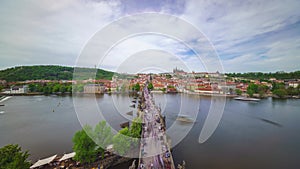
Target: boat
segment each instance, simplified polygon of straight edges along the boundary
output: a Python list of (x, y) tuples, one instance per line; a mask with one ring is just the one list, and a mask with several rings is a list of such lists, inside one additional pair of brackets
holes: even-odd
[(128, 129), (129, 125), (129, 122), (124, 122), (120, 124), (120, 127), (123, 128), (127, 127)]
[(3, 102), (11, 98), (11, 96), (9, 96), (5, 97), (7, 96), (3, 97), (0, 99), (0, 102)]
[(242, 97), (236, 97), (233, 99), (243, 101), (259, 101), (261, 100), (256, 98)]
[(186, 122), (191, 123), (195, 121), (190, 117), (186, 115), (179, 115), (176, 120), (183, 122)]
[(130, 115), (132, 116), (133, 115), (133, 111), (130, 111), (125, 114)]

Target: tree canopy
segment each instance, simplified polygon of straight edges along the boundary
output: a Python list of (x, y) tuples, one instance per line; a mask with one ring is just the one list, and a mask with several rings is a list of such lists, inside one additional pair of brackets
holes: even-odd
[(81, 130), (76, 132), (73, 138), (73, 144), (74, 142), (73, 148), (74, 152), (76, 152), (74, 159), (81, 162), (82, 163), (90, 163), (95, 161), (97, 155), (96, 144), (90, 137), (87, 133), (92, 133), (92, 128), (89, 126), (84, 126), (84, 129)]
[(149, 83), (148, 86), (147, 86), (149, 90), (153, 90), (154, 88), (154, 87), (152, 83)]
[(30, 165), (30, 161), (29, 163), (27, 159), (29, 157), (29, 153), (26, 151), (27, 152), (22, 152), (21, 147), (18, 145), (13, 145), (9, 144), (11, 145), (7, 145), (1, 148), (0, 149), (0, 169), (29, 169)]
[(74, 144), (73, 149), (76, 153), (74, 159), (79, 161), (83, 163), (89, 163), (94, 162), (99, 152), (100, 153), (101, 153), (103, 158), (103, 156), (107, 146), (112, 143), (112, 139), (113, 135), (109, 126), (107, 126), (105, 121), (101, 121), (95, 126), (94, 131), (91, 126), (87, 125), (81, 130), (75, 133), (74, 137), (73, 138), (73, 142)]
[(97, 145), (97, 151), (101, 153), (102, 153), (102, 158), (103, 156), (107, 146), (112, 143), (113, 133), (112, 135), (111, 128), (107, 126), (105, 121), (101, 121), (103, 122), (99, 122), (95, 127), (94, 132), (93, 131), (94, 136), (93, 136), (95, 141)]
[(133, 119), (132, 123), (129, 130), (130, 132), (130, 136), (134, 138), (139, 138), (141, 137), (142, 127), (142, 121), (141, 119), (137, 117), (138, 118)]
[(241, 95), (242, 93), (243, 92), (239, 89), (236, 89), (235, 92), (237, 95)]
[(121, 155), (125, 155), (128, 151), (129, 150), (131, 145), (131, 141), (130, 132), (128, 128), (127, 127), (122, 129), (113, 137), (113, 145), (114, 149), (117, 153)]
[(140, 91), (140, 85), (141, 84), (137, 83), (133, 86), (133, 90), (138, 91)]
[(284, 98), (287, 94), (286, 90), (284, 89), (277, 89), (273, 91), (273, 95), (274, 94), (280, 98)]
[(270, 79), (271, 78), (282, 79), (280, 80), (287, 79), (300, 79), (300, 71), (290, 72), (286, 72), (278, 71), (280, 72), (270, 73), (255, 72), (243, 73), (227, 73), (226, 75), (229, 77), (240, 77), (249, 79), (266, 80)]
[[(16, 81), (37, 80), (72, 80), (73, 78), (74, 67), (59, 66), (49, 65), (40, 65), (38, 66), (22, 66), (10, 68), (4, 70), (0, 70), (0, 80), (5, 80), (8, 82)], [(111, 80), (114, 73), (112, 72), (100, 69), (97, 69), (96, 74), (95, 72), (95, 77), (90, 77), (95, 71), (95, 69), (89, 68), (77, 68), (77, 72), (79, 72), (74, 74), (77, 79), (85, 79), (89, 78), (102, 79), (106, 79)]]
[[(70, 83), (63, 83), (65, 84), (57, 83), (48, 83), (44, 84), (36, 83), (31, 83), (33, 84), (29, 84), (29, 91), (32, 92), (41, 92), (45, 94), (59, 93), (57, 92), (64, 93), (69, 92), (70, 94), (73, 90), (72, 89), (72, 84)], [(73, 91), (77, 91), (76, 89)]]
[(247, 95), (248, 93), (251, 98), (255, 93), (260, 95), (261, 98), (268, 90), (269, 89), (268, 86), (255, 84), (254, 83), (250, 83), (247, 89)]
[(272, 89), (272, 93), (280, 98), (284, 98), (288, 96), (296, 96), (300, 95), (300, 86), (299, 84), (297, 88), (291, 87), (286, 88), (284, 83), (273, 83), (272, 86), (273, 86)]

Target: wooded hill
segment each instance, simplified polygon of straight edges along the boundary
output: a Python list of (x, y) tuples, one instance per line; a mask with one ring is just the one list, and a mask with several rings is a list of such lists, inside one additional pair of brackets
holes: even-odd
[(297, 71), (293, 72), (284, 72), (266, 73), (258, 72), (240, 73), (227, 73), (226, 75), (229, 77), (240, 77), (248, 79), (263, 80), (267, 80), (271, 78), (274, 78), (282, 80), (289, 79), (300, 79), (300, 71)]
[[(10, 68), (4, 70), (0, 70), (0, 80), (5, 80), (8, 82), (16, 81), (37, 80), (72, 80), (73, 78), (73, 74), (74, 68), (72, 67), (61, 66), (47, 65), (39, 65), (37, 66), (22, 66)], [(95, 69), (89, 68), (78, 68), (75, 70), (79, 70), (79, 73), (76, 73), (76, 79), (82, 79), (94, 78), (92, 72), (95, 72)], [(112, 72), (100, 69), (97, 69), (96, 79), (104, 79), (111, 80), (111, 79), (114, 74), (114, 72)]]

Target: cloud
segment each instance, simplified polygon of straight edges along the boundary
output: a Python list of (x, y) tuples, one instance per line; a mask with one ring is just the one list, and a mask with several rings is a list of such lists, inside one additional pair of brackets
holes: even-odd
[(182, 15), (182, 17), (195, 24), (203, 31), (216, 47), (224, 64), (225, 71), (275, 71), (279, 69), (290, 71), (299, 69), (300, 67), (293, 64), (299, 57), (294, 54), (292, 59), (289, 52), (286, 52), (280, 56), (287, 63), (283, 66), (280, 62), (272, 62), (279, 59), (277, 53), (266, 52), (263, 58), (259, 52), (268, 51), (274, 51), (279, 46), (273, 46), (274, 41), (280, 43), (282, 50), (292, 50), (293, 52), (300, 51), (299, 47), (294, 45), (289, 42), (300, 38), (300, 27), (299, 23), (300, 17), (298, 10), (300, 6), (300, 2), (291, 0), (287, 2), (285, 1), (188, 1), (186, 10)]
[(0, 20), (3, 24), (0, 29), (1, 36), (0, 41), (0, 48), (2, 61), (0, 67), (5, 67), (23, 64), (57, 64), (74, 65), (77, 57), (82, 47), (89, 38), (98, 30), (118, 15), (117, 4), (107, 3), (100, 3), (80, 1), (63, 1), (57, 4), (50, 1), (21, 1), (16, 5), (12, 2), (8, 1), (4, 1), (0, 8), (1, 13)]
[[(179, 67), (187, 71), (198, 70), (206, 70), (202, 63), (200, 59), (194, 54), (192, 50), (188, 48), (189, 47), (175, 39), (171, 39), (168, 37), (159, 35), (151, 34), (147, 34), (149, 35), (136, 36), (126, 39), (113, 48), (103, 60), (99, 66), (101, 68), (109, 67), (116, 71), (120, 71), (119, 67), (125, 64), (131, 65), (131, 68), (128, 72), (133, 72), (131, 69), (135, 69), (137, 67), (146, 67), (146, 65), (153, 68), (156, 62), (157, 66), (170, 72), (172, 68)], [(139, 63), (131, 61), (139, 59)], [(123, 66), (122, 72), (126, 72)], [(160, 65), (164, 65), (164, 68)]]
[[(199, 36), (180, 24), (172, 28), (162, 27), (162, 31), (168, 33), (178, 31), (183, 40), (191, 46), (189, 48), (171, 38), (162, 37), (156, 38), (147, 36), (135, 38), (116, 48), (112, 53), (117, 55), (118, 61), (125, 60), (126, 56), (149, 49), (166, 50), (179, 57), (184, 61), (194, 65), (192, 69), (196, 71), (202, 70), (205, 64), (212, 64), (218, 60), (216, 57), (209, 57), (213, 52), (213, 48), (205, 42), (207, 37), (215, 47), (224, 66), (224, 71), (275, 71), (279, 70), (292, 71), (300, 68), (296, 63), (299, 62), (300, 16), (298, 10), (300, 6), (300, 1), (295, 0), (281, 1), (277, 0), (267, 1), (254, 0), (249, 1), (235, 0), (226, 1), (210, 0), (197, 0), (181, 1), (169, 0), (165, 1), (155, 0), (151, 1), (117, 0), (62, 0), (59, 4), (49, 0), (43, 1), (11, 1), (5, 0), (0, 2), (0, 53), (1, 59), (0, 68), (4, 68), (19, 65), (42, 64), (50, 64), (75, 65), (77, 58), (84, 46), (95, 33), (110, 23), (121, 17), (146, 12), (153, 12), (164, 13), (177, 16), (186, 20), (202, 31), (205, 36)], [(132, 31), (130, 25), (137, 24), (154, 28), (164, 24), (158, 19), (156, 20), (134, 20), (121, 24), (111, 36)], [(111, 70), (116, 69), (117, 62), (111, 57), (104, 66)], [(200, 64), (195, 61), (197, 55), (190, 48), (198, 50), (204, 61)]]

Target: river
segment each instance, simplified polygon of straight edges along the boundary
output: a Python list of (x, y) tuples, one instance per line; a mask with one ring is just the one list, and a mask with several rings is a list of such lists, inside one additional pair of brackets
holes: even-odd
[[(269, 98), (256, 102), (244, 102), (227, 98), (223, 116), (214, 134), (204, 143), (200, 144), (198, 141), (199, 135), (202, 128), (211, 104), (211, 98), (176, 94), (155, 95), (157, 104), (161, 106), (165, 116), (168, 128), (177, 122), (175, 120), (181, 105), (180, 103), (184, 103), (184, 107), (194, 107), (199, 105), (199, 111), (195, 125), (189, 124), (182, 124), (182, 128), (186, 128), (191, 127), (191, 130), (183, 140), (173, 148), (173, 157), (176, 164), (181, 163), (185, 159), (187, 168), (192, 169), (241, 169), (265, 168), (280, 169), (284, 168), (293, 169), (299, 168), (300, 150), (300, 100), (281, 100)], [(0, 107), (0, 146), (13, 143), (21, 145), (24, 150), (29, 150), (32, 161), (53, 155), (67, 153), (72, 151), (72, 138), (75, 132), (82, 129), (77, 117), (83, 117), (75, 113), (73, 97), (67, 96), (15, 96), (3, 102), (6, 106)], [(104, 95), (96, 97), (96, 101), (108, 122), (116, 131), (120, 129), (119, 124), (133, 118), (125, 113), (133, 109), (128, 106), (131, 102), (132, 98), (125, 95)], [(86, 111), (86, 117), (91, 117), (89, 106), (94, 98), (87, 96), (75, 97), (83, 104)], [(182, 130), (178, 130), (178, 133), (185, 132)]]

